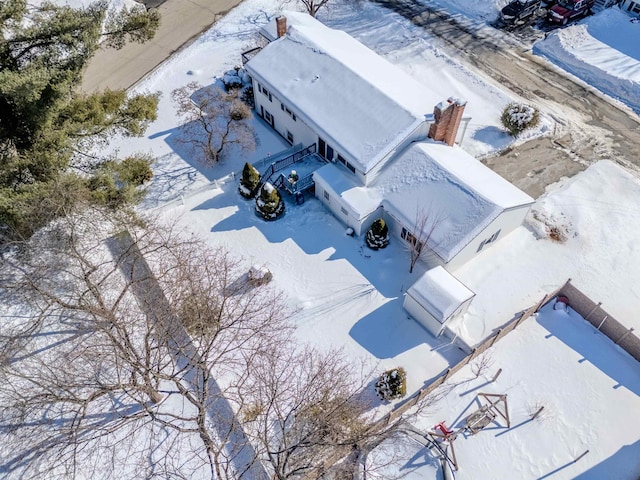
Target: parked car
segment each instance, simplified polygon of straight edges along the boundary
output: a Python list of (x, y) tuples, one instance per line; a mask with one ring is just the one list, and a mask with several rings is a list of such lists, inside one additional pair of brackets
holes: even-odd
[(521, 22), (536, 13), (541, 6), (541, 0), (513, 0), (501, 10), (500, 17), (503, 22), (507, 24), (511, 24)]
[(586, 15), (590, 11), (596, 0), (560, 0), (557, 4), (551, 7), (548, 13), (548, 20), (554, 23), (565, 25), (571, 20)]

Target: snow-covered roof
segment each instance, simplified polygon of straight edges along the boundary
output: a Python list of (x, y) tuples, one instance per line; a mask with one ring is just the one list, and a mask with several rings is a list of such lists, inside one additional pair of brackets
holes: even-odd
[(295, 12), (285, 12), (288, 24), (287, 34), (269, 44), (247, 63), (247, 70), (267, 84), (282, 101), (290, 103), (313, 129), (325, 136), (325, 140), (339, 152), (352, 157), (358, 169), (366, 173), (392, 151), (423, 122), (441, 98), (394, 65), (387, 61), (343, 31), (331, 29), (306, 14)]
[(442, 323), (450, 317), (463, 303), (472, 298), (475, 294), (441, 266), (438, 266), (426, 272), (407, 290), (407, 294), (412, 297), (435, 318)]
[[(391, 163), (385, 167), (369, 187), (360, 186), (340, 167), (329, 163), (314, 172), (314, 179), (326, 182), (358, 218), (362, 219), (382, 205), (386, 210), (404, 225), (408, 227), (415, 225), (417, 215), (427, 214), (437, 223), (427, 244), (446, 262), (450, 261), (492, 221), (505, 210), (533, 204), (533, 199), (460, 148), (428, 140), (412, 144)], [(426, 228), (431, 227), (431, 222), (427, 222)]]
[(328, 185), (341, 199), (343, 204), (349, 207), (359, 221), (368, 215), (380, 206), (380, 200), (376, 192), (364, 187), (348, 176), (343, 172), (341, 168), (333, 164), (327, 164), (314, 172), (314, 180), (318, 182), (318, 177)]
[(407, 226), (415, 225), (417, 215), (428, 214), (436, 224), (429, 240), (429, 245), (444, 261), (449, 261), (504, 210), (532, 204), (534, 200), (460, 148), (430, 141), (424, 141), (412, 145), (391, 164), (384, 168), (370, 189), (377, 192), (378, 197), (386, 210)]

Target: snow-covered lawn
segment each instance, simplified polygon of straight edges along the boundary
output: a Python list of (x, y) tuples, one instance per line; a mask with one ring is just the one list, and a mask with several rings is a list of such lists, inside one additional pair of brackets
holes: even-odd
[[(491, 365), (479, 378), (475, 378), (470, 364), (455, 375), (443, 386), (448, 392), (445, 400), (434, 405), (431, 416), (422, 418), (416, 426), (425, 432), (444, 419), (452, 430), (463, 426), (465, 418), (479, 408), (477, 393), (507, 394), (511, 428), (500, 418), (475, 435), (459, 434), (454, 444), (460, 469), (456, 474), (457, 480), (526, 479), (552, 478), (556, 480), (571, 479), (589, 480), (612, 479), (636, 479), (640, 473), (640, 374), (637, 362), (617, 347), (572, 310), (568, 312), (553, 309), (553, 304), (548, 304), (539, 314), (526, 320), (487, 352)], [(424, 463), (425, 475), (417, 478), (433, 478), (433, 464), (427, 451), (416, 447), (413, 458), (407, 456), (404, 468)], [(489, 382), (500, 367), (503, 371), (495, 383)], [(534, 421), (530, 417), (541, 407), (545, 408)], [(587, 454), (575, 463), (575, 459), (588, 450)]]
[[(246, 0), (195, 42), (138, 85), (137, 91), (162, 91), (159, 120), (152, 125), (146, 138), (113, 142), (122, 154), (137, 150), (150, 151), (157, 157), (156, 176), (147, 206), (166, 205), (161, 210), (165, 218), (182, 222), (217, 245), (224, 244), (251, 264), (265, 264), (274, 274), (274, 284), (286, 290), (291, 302), (299, 311), (295, 318), (299, 337), (321, 346), (341, 346), (356, 358), (362, 358), (380, 370), (400, 365), (407, 367), (410, 393), (418, 389), (460, 358), (462, 352), (431, 336), (406, 315), (401, 306), (403, 293), (422, 272), (421, 268), (409, 276), (407, 256), (397, 241), (378, 253), (367, 250), (362, 239), (345, 236), (344, 226), (311, 197), (300, 207), (289, 201), (284, 219), (267, 224), (254, 215), (252, 202), (243, 200), (237, 193), (237, 181), (227, 175), (240, 171), (245, 160), (254, 161), (285, 148), (285, 143), (259, 120), (254, 120), (260, 143), (257, 151), (247, 158), (231, 158), (212, 168), (202, 168), (192, 154), (175, 141), (180, 128), (170, 98), (170, 91), (196, 79), (205, 86), (239, 63), (240, 52), (254, 45), (256, 29), (276, 14), (270, 1)], [(455, 274), (478, 295), (460, 331), (474, 343), (571, 276), (576, 286), (591, 295), (622, 322), (635, 318), (631, 314), (640, 297), (630, 269), (615, 271), (615, 265), (640, 263), (633, 241), (640, 219), (635, 198), (640, 199), (640, 186), (633, 176), (612, 163), (600, 163), (542, 198), (534, 208), (538, 217), (568, 232), (565, 243), (555, 243), (544, 237), (538, 240), (530, 228), (522, 227)], [(453, 95), (470, 100), (466, 112), (474, 119), (462, 146), (476, 156), (503, 148), (511, 139), (499, 129), (499, 112), (509, 98), (430, 45), (428, 35), (397, 15), (367, 2), (357, 7), (335, 2), (333, 9), (321, 18), (331, 26), (343, 28), (426, 84), (438, 89), (443, 98)], [(226, 177), (226, 181), (208, 183)]]
[[(254, 202), (243, 200), (237, 192), (237, 181), (228, 174), (240, 172), (245, 161), (255, 162), (286, 147), (286, 143), (259, 119), (253, 119), (260, 147), (246, 159), (235, 155), (212, 168), (203, 168), (193, 153), (177, 141), (180, 129), (169, 92), (195, 80), (206, 86), (240, 62), (240, 52), (254, 45), (257, 28), (276, 14), (273, 4), (264, 0), (247, 0), (231, 12), (187, 49), (177, 54), (135, 88), (139, 91), (162, 91), (159, 119), (151, 126), (145, 138), (114, 141), (111, 146), (122, 154), (140, 150), (151, 152), (158, 160), (154, 167), (155, 175), (146, 207), (160, 206), (163, 215), (170, 220), (178, 219), (216, 245), (225, 245), (246, 260), (247, 266), (264, 264), (273, 272), (275, 285), (285, 290), (299, 313), (293, 320), (298, 327), (298, 336), (321, 346), (341, 346), (356, 358), (362, 358), (377, 370), (408, 365), (408, 391), (414, 392), (461, 358), (463, 353), (444, 339), (435, 339), (402, 310), (403, 293), (423, 271), (423, 266), (409, 275), (409, 258), (399, 241), (376, 253), (367, 249), (362, 239), (344, 235), (344, 226), (311, 197), (300, 207), (288, 201), (285, 217), (273, 223), (265, 223), (254, 214)], [(443, 99), (453, 96), (469, 100), (465, 114), (473, 118), (462, 146), (473, 154), (478, 155), (501, 149), (513, 140), (499, 128), (500, 111), (510, 98), (434, 48), (425, 32), (393, 13), (370, 3), (355, 6), (336, 1), (324, 19), (331, 26), (344, 29), (430, 87)]]
[[(277, 13), (271, 0), (246, 0), (185, 50), (178, 53), (136, 87), (137, 91), (161, 91), (159, 118), (142, 139), (115, 139), (110, 147), (124, 155), (136, 151), (150, 152), (156, 159), (155, 175), (144, 210), (153, 209), (169, 222), (178, 222), (216, 246), (223, 245), (246, 260), (246, 266), (265, 265), (273, 274), (273, 284), (284, 290), (297, 313), (292, 319), (297, 327), (296, 338), (323, 347), (341, 346), (355, 360), (362, 359), (377, 371), (402, 365), (408, 372), (408, 393), (415, 392), (463, 357), (463, 353), (444, 339), (435, 339), (402, 310), (403, 293), (425, 271), (421, 265), (410, 275), (408, 255), (397, 238), (385, 250), (369, 251), (362, 239), (345, 235), (344, 226), (310, 195), (301, 206), (288, 200), (284, 217), (268, 224), (254, 214), (254, 202), (245, 200), (237, 193), (237, 176), (245, 161), (253, 162), (286, 148), (287, 144), (259, 119), (252, 120), (260, 141), (257, 150), (248, 157), (233, 156), (210, 168), (201, 167), (194, 153), (177, 141), (181, 130), (170, 92), (195, 80), (207, 86), (240, 62), (241, 52), (255, 45), (256, 29)], [(528, 320), (493, 347), (493, 369), (504, 368), (498, 382), (476, 389), (485, 379), (471, 380), (466, 368), (450, 380), (460, 383), (421, 426), (424, 430), (444, 419), (456, 426), (479, 391), (509, 393), (513, 430), (493, 429), (456, 441), (461, 470), (457, 478), (544, 478), (555, 471), (553, 478), (619, 478), (639, 455), (640, 440), (638, 418), (640, 383), (638, 364), (612, 346), (609, 341), (576, 316), (547, 310), (540, 317)], [(569, 278), (621, 322), (640, 330), (636, 313), (640, 300), (636, 265), (640, 265), (640, 248), (636, 246), (640, 223), (640, 179), (612, 162), (600, 162), (577, 176), (551, 188), (534, 206), (529, 226), (518, 229), (457, 272), (456, 276), (477, 294), (458, 331), (473, 344)], [(398, 16), (369, 2), (355, 4), (336, 0), (331, 10), (319, 16), (330, 26), (345, 30), (437, 92), (443, 99), (453, 96), (469, 101), (465, 114), (473, 118), (462, 146), (473, 155), (484, 155), (506, 147), (512, 140), (499, 126), (500, 111), (512, 99), (445, 55), (431, 44), (427, 33)], [(442, 5), (476, 5), (471, 9), (487, 21), (500, 2), (440, 0)], [(543, 224), (555, 227), (567, 237), (563, 243), (552, 242), (543, 232)], [(545, 406), (544, 415), (534, 422), (523, 423), (537, 403)], [(434, 478), (433, 463), (428, 471), (414, 478)], [(589, 454), (574, 465), (569, 463), (588, 448)], [(420, 464), (420, 451), (404, 463)]]

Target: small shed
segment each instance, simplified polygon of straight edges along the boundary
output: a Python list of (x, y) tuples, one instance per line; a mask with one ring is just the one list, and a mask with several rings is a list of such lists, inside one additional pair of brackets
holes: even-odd
[(466, 312), (475, 294), (440, 265), (423, 274), (406, 292), (403, 305), (406, 311), (417, 321), (436, 337), (440, 335), (448, 322)]

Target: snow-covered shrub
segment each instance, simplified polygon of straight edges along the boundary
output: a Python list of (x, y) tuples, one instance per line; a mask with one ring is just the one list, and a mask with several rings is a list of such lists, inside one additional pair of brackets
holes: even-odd
[(377, 250), (381, 248), (385, 248), (389, 243), (388, 227), (382, 218), (380, 218), (375, 221), (367, 232), (365, 239), (367, 246), (373, 250)]
[(255, 103), (253, 86), (249, 85), (245, 87), (241, 91), (240, 95), (240, 99), (252, 109), (255, 108)]
[(512, 102), (507, 105), (503, 110), (501, 118), (502, 124), (511, 136), (515, 136), (527, 129), (537, 126), (539, 121), (539, 111), (534, 107), (520, 103)]
[(242, 75), (240, 67), (237, 67), (233, 70), (227, 71), (223, 76), (222, 81), (224, 85), (226, 91), (229, 91), (242, 88), (244, 84)]
[(240, 181), (239, 188), (239, 193), (244, 197), (248, 199), (252, 198), (255, 196), (260, 184), (261, 176), (257, 169), (247, 162), (243, 168), (242, 177)]
[(267, 182), (261, 186), (256, 202), (256, 211), (260, 216), (266, 220), (274, 220), (284, 213), (285, 207), (284, 203), (277, 189), (270, 183)]
[(406, 394), (406, 372), (401, 366), (393, 369), (386, 371), (381, 375), (376, 383), (375, 387), (377, 395), (383, 400), (390, 400), (404, 397)]

